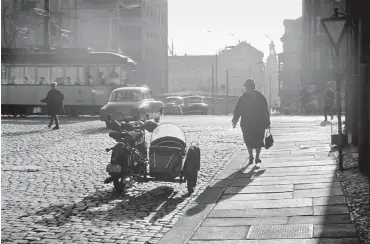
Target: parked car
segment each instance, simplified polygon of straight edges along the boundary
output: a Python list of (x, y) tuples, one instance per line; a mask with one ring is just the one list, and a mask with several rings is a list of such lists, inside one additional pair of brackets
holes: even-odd
[(185, 103), (183, 98), (179, 96), (169, 96), (171, 97), (166, 97), (164, 100), (165, 107), (164, 108), (164, 114), (183, 114), (184, 110)]
[(108, 103), (101, 108), (100, 113), (100, 120), (106, 122), (107, 127), (109, 127), (109, 123), (107, 119), (108, 114), (112, 115), (111, 116), (111, 120), (122, 121), (127, 121), (125, 122), (142, 120), (144, 121), (148, 120), (153, 119), (158, 123), (163, 112), (163, 108), (164, 106), (163, 102), (154, 100), (151, 96), (150, 90), (145, 87), (122, 87), (113, 90), (110, 95)]
[(204, 115), (208, 114), (209, 110), (209, 106), (208, 104), (204, 102), (204, 98), (201, 96), (187, 96), (189, 97), (184, 97), (185, 105), (185, 112), (188, 114), (202, 114)]

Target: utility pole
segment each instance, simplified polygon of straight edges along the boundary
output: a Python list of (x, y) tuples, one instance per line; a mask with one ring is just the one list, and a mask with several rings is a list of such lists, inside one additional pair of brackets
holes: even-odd
[(369, 141), (368, 137), (369, 133), (369, 125), (367, 107), (367, 88), (366, 90), (367, 82), (367, 77), (368, 65), (366, 61), (366, 57), (365, 52), (367, 51), (365, 45), (365, 23), (361, 18), (359, 31), (360, 31), (359, 45), (360, 53), (360, 75), (359, 79), (358, 108), (358, 118), (359, 123), (358, 128), (358, 156), (359, 154), (358, 162), (360, 171), (369, 175), (370, 175), (369, 168), (369, 161), (368, 154)]
[(49, 0), (45, 0), (45, 4), (44, 8), (45, 12), (44, 17), (44, 38), (43, 43), (45, 48), (48, 49), (49, 49), (50, 45), (50, 24), (49, 26), (50, 18), (50, 2)]
[(212, 64), (212, 114), (214, 114), (215, 110), (215, 97), (214, 82), (214, 67)]
[(272, 78), (270, 74), (269, 79), (269, 109), (271, 113), (271, 99), (272, 95), (271, 97), (272, 89)]
[(226, 115), (230, 114), (229, 113), (229, 71), (227, 68), (226, 73)]
[[(218, 94), (218, 54), (216, 51), (216, 63), (215, 78), (216, 82), (215, 89), (216, 96), (216, 100), (217, 102)], [(217, 111), (215, 106), (215, 112)]]
[(75, 32), (74, 38), (75, 44), (79, 45), (78, 44), (78, 39), (79, 41), (78, 34), (78, 2), (79, 1), (75, 0), (74, 5), (74, 12), (75, 10), (74, 16), (75, 20), (74, 25), (75, 25), (74, 30), (74, 34)]
[(357, 16), (353, 16), (354, 29), (353, 32), (353, 59), (352, 66), (353, 64), (352, 71), (352, 108), (351, 106), (352, 113), (351, 111), (352, 118), (351, 123), (352, 123), (351, 127), (352, 137), (351, 143), (355, 146), (359, 145), (358, 144), (358, 104), (359, 82), (359, 51), (360, 53), (359, 45), (360, 41), (359, 34), (359, 21)]

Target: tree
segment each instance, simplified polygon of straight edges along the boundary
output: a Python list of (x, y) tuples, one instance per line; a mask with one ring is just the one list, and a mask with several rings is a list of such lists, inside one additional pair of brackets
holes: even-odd
[(20, 11), (20, 1), (18, 0), (1, 0), (1, 24), (2, 48), (7, 47), (7, 48), (16, 46), (17, 36), (18, 32), (16, 27), (15, 24), (17, 21)]

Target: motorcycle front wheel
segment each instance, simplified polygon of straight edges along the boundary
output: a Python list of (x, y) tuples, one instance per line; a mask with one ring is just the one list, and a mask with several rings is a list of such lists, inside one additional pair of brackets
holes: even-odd
[(118, 192), (124, 192), (125, 186), (125, 184), (121, 181), (118, 179), (117, 179), (113, 181), (114, 189)]

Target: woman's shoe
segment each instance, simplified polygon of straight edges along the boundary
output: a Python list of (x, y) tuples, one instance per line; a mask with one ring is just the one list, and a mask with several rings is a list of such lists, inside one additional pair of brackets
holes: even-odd
[(253, 157), (249, 157), (249, 164), (252, 164), (254, 159)]
[(262, 162), (259, 158), (255, 160), (255, 162), (256, 164), (261, 163), (262, 163)]

